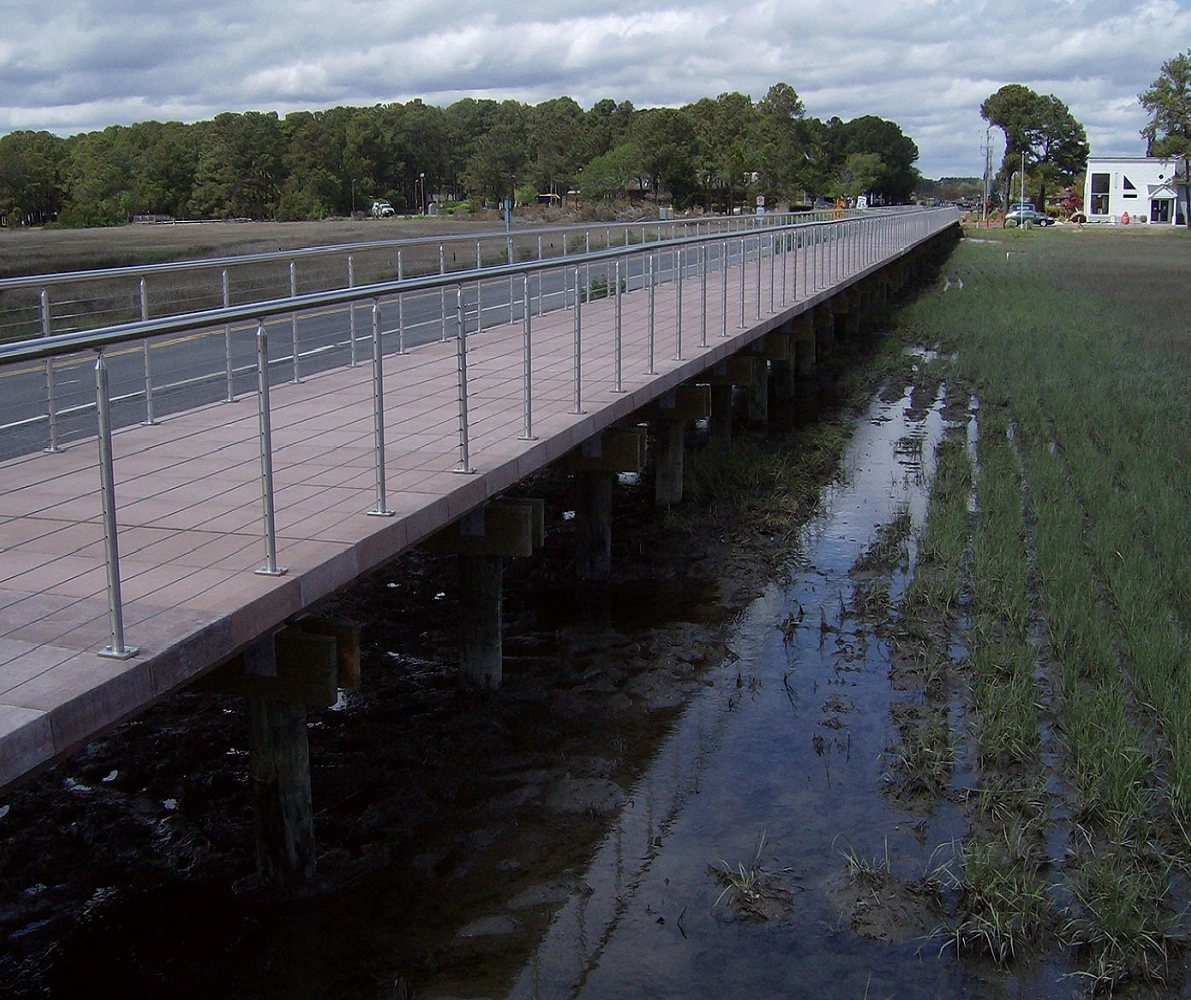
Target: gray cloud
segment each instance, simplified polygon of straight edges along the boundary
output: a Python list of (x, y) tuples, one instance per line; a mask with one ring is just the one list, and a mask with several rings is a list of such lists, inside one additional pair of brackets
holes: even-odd
[(448, 6), (427, 0), (105, 0), (0, 0), (0, 133), (24, 127), (68, 134), (149, 119), (195, 121), (229, 110), (293, 110), (419, 99), (444, 105), (467, 95), (536, 102), (567, 93), (586, 107), (605, 96), (645, 106), (682, 104), (726, 91), (741, 91), (758, 100), (778, 80), (792, 84), (816, 117), (878, 115), (896, 121), (921, 149), (920, 167), (927, 176), (980, 173), (985, 126), (979, 115), (979, 102), (1007, 82), (1058, 95), (1085, 126), (1095, 153), (1142, 153), (1138, 131), (1146, 121), (1135, 96), (1155, 78), (1162, 61), (1191, 46), (1191, 11), (1186, 0), (907, 0), (733, 0), (663, 5), (650, 9), (622, 0), (560, 0), (546, 6), (461, 0)]

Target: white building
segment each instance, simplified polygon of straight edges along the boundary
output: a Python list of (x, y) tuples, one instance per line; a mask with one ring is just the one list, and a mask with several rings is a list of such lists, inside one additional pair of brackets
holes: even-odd
[(1188, 179), (1179, 173), (1180, 160), (1151, 157), (1088, 157), (1083, 208), (1089, 222), (1166, 224), (1185, 225), (1188, 208)]

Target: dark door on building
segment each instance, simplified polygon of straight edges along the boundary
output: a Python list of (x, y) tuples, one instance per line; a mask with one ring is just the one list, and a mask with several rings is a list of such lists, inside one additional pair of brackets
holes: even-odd
[(1162, 223), (1169, 224), (1171, 220), (1171, 199), (1152, 199), (1151, 204), (1150, 221), (1153, 223)]

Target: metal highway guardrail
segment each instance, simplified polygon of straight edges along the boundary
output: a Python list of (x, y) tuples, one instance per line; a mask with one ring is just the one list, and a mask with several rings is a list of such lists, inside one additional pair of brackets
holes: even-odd
[[(331, 367), (370, 363), (376, 494), (373, 514), (387, 514), (385, 360), (454, 341), (449, 355), (438, 349), (439, 364), (454, 355), (453, 404), (443, 409), (457, 428), (456, 473), (472, 473), (470, 415), (478, 404), (519, 411), (520, 440), (533, 440), (535, 391), (546, 375), (533, 373), (535, 319), (553, 323), (554, 351), (566, 335), (572, 414), (582, 413), (585, 365), (608, 372), (611, 393), (621, 393), (626, 362), (652, 375), (661, 356), (681, 361), (685, 352), (761, 325), (761, 320), (844, 287), (956, 222), (953, 210), (911, 210), (708, 234), (447, 274), (434, 274), (164, 317), (0, 345), (0, 377), (7, 383), (3, 397), (29, 407), (16, 419), (5, 419), (4, 441), (23, 440), (12, 455), (36, 451), (25, 435), (40, 434), (48, 452), (59, 450), (67, 440), (97, 434), (112, 641), (102, 656), (130, 657), (123, 630), (112, 435), (115, 426), (156, 422), (160, 414), (255, 394), (259, 427), (261, 512), (266, 560), (262, 573), (277, 574), (270, 389), (279, 382), (297, 382)], [(476, 400), (469, 391), (468, 341), (489, 331), (519, 329), (519, 343), (501, 363), (503, 396)], [(638, 354), (625, 357), (626, 325), (631, 323)], [(558, 315), (570, 311), (573, 320), (559, 325)], [(29, 457), (4, 464), (51, 461)], [(663, 310), (671, 326), (657, 329)], [(557, 384), (562, 362), (551, 373)]]

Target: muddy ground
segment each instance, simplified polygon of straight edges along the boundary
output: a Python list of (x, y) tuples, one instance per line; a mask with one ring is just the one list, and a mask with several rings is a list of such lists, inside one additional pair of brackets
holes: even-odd
[[(719, 684), (726, 700), (740, 695), (724, 628), (790, 554), (765, 526), (740, 520), (733, 503), (671, 519), (654, 509), (650, 475), (615, 490), (613, 587), (578, 585), (572, 571), (571, 483), (564, 474), (546, 473), (522, 489), (547, 500), (547, 545), (531, 559), (506, 563), (504, 688), (493, 697), (464, 692), (457, 685), (455, 574), (451, 562), (414, 551), (321, 609), (362, 624), (363, 684), (334, 709), (309, 713), (309, 737), (319, 857), (317, 882), (296, 896), (257, 883), (247, 782), (247, 727), (240, 701), (183, 691), (0, 800), (0, 980), (11, 997), (102, 995), (378, 997), (500, 994), (526, 959), (558, 903), (570, 892), (605, 828), (693, 690)], [(839, 410), (822, 415), (806, 401), (832, 397), (830, 373), (804, 394), (802, 412), (777, 420), (768, 435), (774, 446), (793, 447), (803, 420), (847, 416)], [(489, 927), (477, 916), (496, 898), (520, 914), (517, 927)]]

